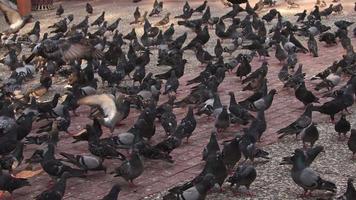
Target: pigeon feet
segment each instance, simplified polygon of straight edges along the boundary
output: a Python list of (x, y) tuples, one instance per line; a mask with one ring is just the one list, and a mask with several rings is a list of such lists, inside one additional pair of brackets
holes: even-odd
[(311, 191), (305, 191), (304, 193), (300, 195), (301, 198), (310, 197), (312, 197), (312, 195)]
[(129, 187), (133, 188), (136, 187), (138, 186), (136, 185), (135, 185), (133, 181), (129, 181)]
[[(47, 185), (47, 187), (48, 189), (53, 187), (55, 183), (54, 180), (50, 180)], [(0, 199), (1, 199), (1, 198), (0, 197)]]
[(248, 192), (247, 190), (246, 195), (251, 197), (256, 196), (253, 192), (249, 191)]

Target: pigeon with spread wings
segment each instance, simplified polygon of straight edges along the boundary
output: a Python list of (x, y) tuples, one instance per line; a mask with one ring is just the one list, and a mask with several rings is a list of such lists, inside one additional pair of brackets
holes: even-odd
[(14, 9), (11, 5), (11, 2), (7, 0), (1, 0), (0, 3), (0, 10), (4, 15), (6, 21), (9, 26), (10, 26), (8, 30), (5, 31), (6, 34), (16, 33), (17, 32), (21, 29), (33, 18), (32, 15), (27, 15), (23, 17), (19, 14), (18, 10)]

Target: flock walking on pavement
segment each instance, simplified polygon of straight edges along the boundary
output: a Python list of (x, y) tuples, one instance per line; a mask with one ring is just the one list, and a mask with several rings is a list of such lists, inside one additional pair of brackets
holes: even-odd
[[(203, 169), (195, 178), (169, 189), (162, 199), (203, 200), (211, 188), (228, 183), (237, 190), (244, 185), (252, 196), (253, 183), (260, 173), (255, 167), (255, 159), (269, 160), (271, 156), (259, 144), (269, 124), (265, 114), (271, 106), (276, 95), (280, 95), (276, 89), (268, 87), (269, 62), (268, 57), (275, 57), (280, 63), (280, 71), (276, 75), (290, 94), (304, 105), (304, 112), (291, 123), (277, 131), (278, 138), (302, 139), (302, 148), (290, 149), (292, 156), (281, 158), (281, 165), (290, 165), (290, 178), (304, 191), (303, 196), (308, 198), (316, 189), (335, 194), (338, 190), (333, 180), (327, 180), (311, 164), (326, 147), (315, 145), (323, 133), (318, 130), (318, 125), (313, 119), (314, 114), (328, 115), (340, 140), (346, 140), (351, 155), (340, 155), (356, 160), (356, 131), (348, 120), (348, 114), (355, 101), (356, 87), (356, 54), (350, 37), (356, 37), (356, 28), (350, 31), (350, 27), (354, 22), (343, 20), (336, 21), (331, 27), (324, 24), (325, 20), (343, 12), (342, 3), (326, 5), (322, 8), (323, 2), (319, 2), (312, 10), (295, 14), (293, 21), (288, 21), (278, 10), (275, 0), (260, 0), (252, 7), (248, 0), (222, 0), (228, 12), (215, 16), (211, 13), (208, 0), (196, 7), (191, 7), (188, 1), (181, 5), (182, 14), (172, 17), (170, 12), (165, 12), (164, 1), (155, 0), (151, 10), (144, 10), (137, 6), (129, 23), (134, 27), (125, 36), (118, 28), (122, 19), (118, 18), (111, 22), (106, 21), (106, 11), (99, 11), (88, 2), (84, 8), (88, 15), (78, 23), (74, 24), (75, 14), (68, 14), (61, 4), (55, 12), (59, 20), (49, 27), (49, 32), (41, 32), (41, 24), (38, 20), (28, 33), (18, 32), (35, 17), (31, 15), (21, 16), (8, 0), (1, 0), (0, 7), (9, 28), (1, 34), (0, 49), (3, 53), (0, 59), (2, 70), (8, 69), (12, 73), (7, 77), (1, 77), (0, 106), (0, 190), (16, 195), (16, 188), (32, 187), (30, 179), (13, 177), (13, 171), (21, 165), (40, 165), (44, 171), (53, 181), (52, 185), (36, 196), (37, 200), (61, 200), (66, 192), (66, 183), (73, 178), (85, 178), (94, 173), (107, 173), (117, 177), (121, 177), (134, 187), (134, 179), (142, 175), (145, 170), (143, 159), (152, 159), (175, 164), (175, 160), (171, 153), (191, 138), (197, 127), (201, 126), (196, 117), (214, 118), (214, 124), (209, 141), (202, 151)], [(342, 58), (316, 74), (308, 74), (316, 87), (309, 89), (305, 83), (306, 74), (303, 70), (303, 64), (298, 58), (298, 54), (309, 54), (312, 58), (320, 56), (318, 45), (332, 46), (341, 44), (345, 52)], [(88, 116), (91, 120), (80, 133), (72, 136), (72, 143), (84, 143), (88, 150), (79, 155), (55, 151), (61, 143), (60, 135), (67, 133), (72, 121), (77, 115), (76, 110), (82, 106), (91, 106)], [(243, 91), (251, 91), (251, 95), (239, 102), (234, 97), (241, 91), (229, 91), (230, 101), (228, 105), (222, 104), (218, 90), (220, 84), (233, 73), (236, 77), (237, 83), (243, 85)], [(185, 75), (185, 65), (190, 62), (184, 55), (188, 51), (192, 51), (204, 70), (186, 83), (180, 79)], [(38, 100), (48, 93), (57, 77), (66, 78), (68, 86), (63, 94), (55, 93), (49, 101), (42, 102)], [(129, 116), (132, 108), (141, 112), (129, 130), (113, 135), (117, 127)], [(155, 75), (146, 69), (154, 55), (152, 51), (158, 51), (156, 67), (169, 66), (169, 70)], [(356, 200), (356, 193), (353, 178), (347, 180), (347, 190), (337, 199)], [(119, 199), (122, 186), (114, 183), (103, 200)], [(234, 129), (243, 133), (227, 139), (220, 145), (227, 129)], [(192, 85), (188, 95), (182, 98), (178, 94), (182, 84)], [(187, 112), (182, 120), (178, 122), (174, 110), (187, 107)], [(37, 146), (30, 157), (24, 158), (23, 152), (27, 145)], [(39, 73), (39, 83), (22, 92), (27, 83), (34, 78)], [(156, 134), (162, 134), (166, 137), (154, 145), (150, 139)], [(120, 159), (120, 166), (107, 166), (105, 160)], [(185, 32), (180, 35), (175, 34), (175, 26), (185, 27)], [(216, 44), (212, 55), (204, 46), (209, 43)], [(259, 68), (253, 69), (251, 62), (256, 59), (261, 63)], [(292, 0), (286, 0), (290, 8), (300, 6)], [(45, 122), (44, 126), (32, 129), (35, 122)], [(155, 132), (159, 124), (163, 127), (164, 133)], [(159, 103), (161, 96), (167, 96), (167, 102)], [(270, 9), (264, 16), (259, 12), (265, 8)], [(323, 96), (317, 96), (315, 91), (325, 91)], [(151, 23), (151, 17), (160, 18), (156, 23)], [(142, 36), (135, 31), (143, 26)], [(26, 48), (32, 50), (28, 55), (22, 51)], [(215, 34), (218, 39), (213, 41), (210, 36)], [(99, 84), (103, 86), (103, 92), (98, 91)], [(191, 40), (187, 40), (188, 35), (195, 35)], [(106, 127), (111, 134), (104, 134)], [(92, 15), (99, 12), (98, 18)]]

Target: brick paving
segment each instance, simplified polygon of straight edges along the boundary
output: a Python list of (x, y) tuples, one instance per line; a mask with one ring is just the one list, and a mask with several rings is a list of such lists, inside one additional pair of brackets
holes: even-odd
[[(210, 133), (214, 126), (214, 121), (210, 121), (205, 117), (197, 117), (198, 125), (188, 143), (183, 143), (182, 146), (172, 152), (173, 159), (176, 160), (174, 164), (167, 163), (162, 161), (145, 160), (145, 170), (142, 176), (136, 179), (135, 183), (138, 187), (131, 188), (122, 178), (115, 178), (111, 175), (100, 172), (90, 172), (88, 178), (84, 179), (72, 179), (68, 181), (66, 193), (64, 200), (84, 200), (99, 199), (106, 194), (114, 183), (120, 183), (122, 190), (119, 199), (127, 199), (131, 200), (142, 199), (147, 196), (163, 191), (180, 182), (191, 179), (200, 172), (203, 166), (201, 159), (201, 152), (209, 139)], [(270, 52), (271, 57), (269, 59), (268, 86), (269, 90), (273, 88), (277, 90), (277, 94), (270, 109), (266, 112), (267, 130), (263, 135), (261, 145), (267, 145), (277, 141), (276, 131), (295, 120), (303, 111), (303, 104), (296, 99), (292, 90), (283, 88), (283, 84), (279, 81), (277, 76), (281, 66), (278, 61), (274, 58), (274, 52)], [(317, 58), (313, 58), (308, 54), (298, 54), (298, 59), (304, 65), (303, 70), (307, 75), (306, 80), (328, 66), (335, 60), (341, 58), (343, 50), (340, 45), (329, 47), (319, 44), (320, 56)], [(252, 94), (250, 91), (242, 91), (242, 86), (240, 80), (235, 75), (227, 74), (226, 78), (220, 86), (218, 90), (223, 104), (229, 104), (229, 98), (227, 94), (231, 90), (235, 93), (237, 100), (241, 100)], [(21, 189), (14, 193), (15, 200), (26, 200), (31, 199), (46, 188), (46, 184), (50, 180), (48, 176), (43, 173), (30, 179), (32, 186)], [(187, 51), (185, 54), (189, 59), (187, 72), (180, 80), (180, 86), (178, 90), (178, 101), (189, 93), (190, 86), (185, 86), (186, 82), (197, 75), (202, 69), (197, 66), (196, 59), (192, 52)], [(88, 153), (86, 142), (82, 143), (73, 144), (70, 135), (61, 135), (61, 141), (58, 146), (58, 151), (65, 151), (71, 153)], [(88, 113), (88, 107), (81, 107), (78, 111), (80, 117), (72, 117), (72, 124), (69, 131), (74, 134), (84, 127), (89, 121), (86, 117)], [(129, 117), (124, 121), (122, 126), (118, 127), (114, 132), (117, 133), (128, 130), (139, 114), (136, 110), (132, 109)], [(158, 122), (157, 124), (156, 134), (151, 142), (154, 144), (162, 140), (165, 136), (163, 129)], [(179, 120), (185, 115), (187, 108), (178, 108), (173, 110)], [(119, 161), (106, 160), (105, 165), (109, 167), (109, 172), (115, 167), (119, 165)], [(83, 2), (65, 2), (66, 7), (73, 6), (72, 9), (83, 6)], [(313, 119), (317, 122), (328, 120), (328, 117), (314, 114)], [(215, 17), (214, 9), (220, 11), (224, 9), (219, 2), (208, 3), (215, 5), (212, 13)], [(103, 2), (95, 1), (93, 5), (98, 4), (97, 7), (104, 8), (110, 6), (106, 1)], [(260, 67), (261, 63), (256, 57), (252, 62), (253, 70)], [(177, 5), (182, 5), (169, 1), (165, 3), (165, 9), (170, 9)], [(211, 52), (215, 41), (215, 33), (211, 31), (211, 45), (207, 47)], [(241, 127), (231, 127), (226, 131), (231, 134), (238, 133)], [(28, 156), (36, 147), (27, 145), (25, 155)], [(150, 68), (154, 67), (155, 58), (151, 58)], [(313, 83), (307, 81), (307, 88), (313, 88)], [(50, 15), (48, 12), (44, 12), (43, 18)], [(160, 101), (164, 102), (167, 98), (162, 96)], [(191, 5), (195, 6), (200, 2), (192, 2)], [(142, 5), (151, 5), (150, 3), (142, 2)], [(35, 13), (36, 17), (43, 14)], [(176, 28), (181, 30), (176, 35), (182, 32), (182, 28)], [(105, 134), (108, 134), (108, 130), (104, 129)], [(351, 40), (355, 45), (355, 39)], [(109, 16), (110, 20), (115, 17)], [(128, 18), (132, 18), (131, 13)], [(36, 123), (35, 127), (40, 126)], [(45, 25), (50, 22), (44, 22)], [(128, 29), (122, 32), (128, 32)]]

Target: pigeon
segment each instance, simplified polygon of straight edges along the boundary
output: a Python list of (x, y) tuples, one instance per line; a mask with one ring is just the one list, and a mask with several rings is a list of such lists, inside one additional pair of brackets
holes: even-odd
[(217, 117), (220, 112), (221, 112), (222, 108), (222, 106), (219, 95), (216, 93), (215, 93), (212, 98), (209, 99), (204, 102), (198, 106), (198, 111), (195, 113), (199, 116), (203, 114), (205, 114), (209, 116), (214, 115), (214, 117)]
[(221, 150), (220, 149), (217, 139), (217, 135), (216, 132), (212, 132), (208, 143), (206, 146), (207, 147), (204, 147), (202, 155), (202, 160), (207, 160), (209, 156), (215, 156), (216, 152)]
[(268, 13), (263, 16), (262, 19), (268, 22), (268, 23), (270, 22), (277, 16), (278, 12), (276, 9), (271, 9)]
[[(17, 143), (18, 142), (17, 137), (17, 128), (15, 127), (13, 127), (8, 131), (2, 136), (1, 135), (0, 144), (0, 155), (6, 155), (10, 153), (14, 150), (16, 149)], [(2, 121), (2, 123), (6, 123), (6, 121)]]
[(159, 15), (163, 9), (163, 1), (159, 2), (156, 1), (158, 0), (156, 0), (152, 10), (149, 15), (150, 17), (154, 15)]
[(188, 1), (186, 1), (183, 7), (183, 13), (187, 13), (191, 8)]
[(135, 9), (134, 14), (133, 12), (134, 17), (134, 21), (132, 22), (130, 22), (130, 24), (134, 24), (139, 23), (139, 18), (141, 18), (141, 14), (139, 10), (139, 9), (138, 5)]
[(177, 93), (177, 90), (179, 86), (179, 80), (177, 78), (174, 70), (171, 71), (171, 76), (169, 78), (166, 83), (164, 93), (163, 91), (164, 96), (165, 94), (169, 94), (171, 92)]
[(353, 185), (353, 181), (355, 181), (351, 178), (349, 178), (347, 182), (347, 188), (345, 193), (341, 196), (336, 199), (339, 200), (352, 200), (356, 198), (356, 190), (354, 186)]
[(8, 170), (11, 172), (21, 164), (24, 157), (23, 155), (24, 143), (18, 142), (16, 147), (15, 150), (8, 155), (5, 156), (0, 159), (0, 163), (1, 169)]
[(260, 68), (257, 69), (246, 77), (246, 78), (242, 80), (242, 84), (244, 84), (253, 80), (262, 76), (263, 77), (265, 77), (267, 75), (268, 71), (268, 64), (267, 62), (263, 62)]
[(293, 33), (289, 34), (289, 41), (293, 43), (300, 51), (304, 53), (308, 52), (308, 48), (307, 50), (300, 41), (295, 37)]
[(306, 143), (309, 142), (310, 144), (311, 149), (319, 138), (319, 133), (315, 123), (312, 122), (301, 134), (301, 138), (303, 143), (303, 147), (305, 148), (307, 147)]
[(86, 6), (86, 12), (89, 14), (93, 14), (93, 8), (90, 3), (87, 3)]
[(227, 13), (221, 17), (222, 21), (223, 19), (227, 19), (229, 18), (234, 19), (234, 16), (235, 18), (237, 14), (243, 10), (238, 4), (236, 4), (232, 6), (232, 10)]
[(217, 39), (217, 42), (214, 49), (215, 57), (217, 57), (217, 58), (221, 56), (222, 56), (223, 51), (223, 47), (222, 47), (220, 39)]
[(64, 10), (62, 6), (62, 5), (61, 3), (56, 11), (56, 15), (60, 17), (61, 17), (61, 16), (64, 12)]
[(185, 20), (189, 20), (187, 19), (191, 18), (192, 14), (194, 13), (194, 9), (191, 9), (191, 8), (186, 12), (183, 13), (183, 14), (173, 17), (176, 18), (180, 18)]
[(333, 11), (333, 4), (330, 4), (329, 7), (321, 11), (320, 12), (320, 16), (324, 16), (324, 17), (328, 18), (328, 17)]
[(66, 186), (67, 179), (71, 177), (71, 175), (67, 172), (65, 172), (61, 177), (58, 182), (55, 183), (53, 187), (49, 189), (44, 191), (35, 197), (36, 200), (62, 200), (65, 194)]
[(311, 125), (312, 121), (312, 108), (313, 108), (312, 104), (308, 104), (310, 105), (307, 105), (303, 114), (295, 121), (286, 127), (281, 129), (277, 131), (278, 137), (280, 139), (286, 136), (286, 135), (290, 135), (295, 134), (296, 136)]
[(319, 103), (319, 98), (317, 97), (310, 91), (306, 88), (304, 81), (301, 81), (295, 85), (295, 94), (296, 98), (304, 104), (304, 106), (306, 106), (311, 103)]
[(311, 195), (312, 190), (326, 190), (335, 193), (337, 188), (335, 184), (329, 181), (327, 181), (321, 178), (315, 171), (310, 168), (306, 166), (306, 159), (303, 151), (296, 149), (295, 152), (294, 156), (292, 157), (293, 165), (291, 172), (291, 176), (293, 180), (296, 184), (304, 189), (304, 196), (306, 196)]
[(70, 154), (63, 152), (59, 153), (64, 157), (67, 159), (63, 161), (65, 161), (71, 163), (84, 170), (93, 171), (97, 171), (101, 170), (105, 172), (106, 174), (106, 168), (107, 167), (103, 166), (103, 159), (88, 155), (76, 155)]
[(216, 182), (220, 187), (221, 188), (228, 174), (227, 169), (223, 161), (222, 155), (221, 155), (220, 151), (216, 151), (215, 154), (210, 154), (209, 158), (208, 156), (206, 162), (206, 163), (201, 173), (195, 178), (194, 178), (193, 182), (196, 182), (200, 180), (207, 174), (211, 173), (212, 174), (215, 176), (215, 180)]
[(219, 114), (215, 122), (215, 127), (218, 133), (223, 131), (229, 127), (230, 125), (230, 116), (227, 109), (227, 106), (223, 106), (221, 113)]
[(282, 63), (288, 58), (288, 54), (286, 50), (283, 47), (282, 49), (282, 45), (279, 43), (274, 44), (276, 45), (276, 49), (275, 56), (280, 62), (281, 63)]
[(143, 163), (138, 152), (134, 151), (130, 159), (123, 162), (119, 167), (115, 168), (115, 170), (110, 174), (116, 174), (113, 176), (117, 177), (120, 176), (122, 177), (131, 184), (134, 185), (133, 180), (140, 176), (143, 173), (144, 169)]
[(241, 80), (244, 76), (246, 77), (251, 71), (251, 66), (246, 57), (247, 56), (242, 56), (242, 60), (241, 63), (238, 67), (236, 72), (236, 76), (240, 77)]
[(313, 12), (312, 10), (310, 14), (310, 15), (314, 16), (315, 19), (321, 21), (320, 10), (319, 11), (319, 6), (315, 5), (314, 8)]
[(238, 163), (241, 158), (241, 152), (239, 146), (239, 142), (241, 141), (237, 138), (235, 138), (230, 141), (228, 141), (224, 142), (222, 152), (223, 160), (228, 170), (232, 170), (236, 164), (237, 163)]
[(336, 37), (334, 33), (328, 32), (324, 32), (326, 33), (322, 33), (319, 38), (320, 43), (321, 42), (325, 42), (328, 46), (329, 45), (337, 44), (336, 39)]
[(5, 31), (5, 34), (17, 33), (20, 30), (28, 23), (29, 23), (32, 18), (33, 18), (32, 15), (27, 15), (23, 17), (22, 17), (18, 11), (11, 7), (11, 2), (8, 0), (2, 0), (0, 3), (0, 11), (3, 13), (7, 24), (10, 26), (8, 30)]
[(101, 15), (91, 24), (91, 26), (98, 25), (96, 26), (101, 26), (102, 24), (105, 20), (105, 11), (103, 11)]
[(107, 27), (107, 30), (113, 32), (117, 29), (118, 26), (120, 21), (121, 21), (121, 18), (117, 18), (119, 19), (116, 19), (114, 23), (113, 23)]
[(309, 52), (314, 56), (312, 57), (318, 57), (318, 48), (317, 43), (313, 35), (311, 34), (309, 34), (309, 38), (307, 44), (308, 44), (308, 48)]
[(172, 111), (172, 107), (168, 107), (170, 108), (166, 108), (166, 109), (162, 115), (161, 114), (160, 120), (161, 124), (165, 131), (167, 135), (169, 135), (173, 134), (176, 129), (177, 125), (176, 117), (174, 113)]
[(245, 186), (247, 189), (248, 190), (250, 189), (250, 185), (253, 183), (257, 176), (257, 173), (255, 167), (252, 165), (242, 165), (238, 167), (232, 176), (228, 178), (227, 182), (229, 182), (232, 187), (236, 185), (237, 190), (240, 186)]
[(85, 175), (85, 170), (77, 169), (71, 167), (67, 165), (66, 165), (58, 159), (55, 158), (54, 153), (55, 149), (54, 144), (49, 143), (47, 151), (45, 152), (43, 160), (42, 159), (41, 165), (44, 171), (52, 177), (55, 178), (59, 178), (66, 172), (68, 172), (71, 176), (76, 177), (84, 177)]
[(307, 10), (305, 10), (301, 13), (298, 13), (294, 15), (298, 17), (297, 19), (297, 22), (303, 22), (307, 14)]
[(269, 153), (257, 147), (256, 146), (256, 140), (254, 136), (250, 134), (246, 133), (248, 134), (244, 134), (240, 139), (240, 143), (239, 144), (240, 150), (244, 156), (245, 158), (245, 162), (248, 158), (249, 159), (253, 162), (255, 158), (260, 158), (269, 159), (268, 154), (269, 156)]
[(24, 178), (17, 178), (13, 176), (10, 174), (3, 172), (2, 168), (0, 171), (0, 190), (3, 191), (9, 192), (11, 195), (11, 199), (12, 197), (12, 193), (16, 190), (26, 186), (30, 186), (30, 184), (28, 180)]
[(188, 111), (188, 112), (184, 118), (181, 121), (177, 128), (177, 130), (179, 129), (183, 129), (184, 131), (184, 135), (187, 139), (187, 141), (192, 134), (195, 129), (197, 124), (196, 120), (194, 116), (193, 109), (193, 107), (189, 106)]
[(164, 18), (159, 21), (154, 25), (157, 26), (164, 26), (168, 24), (170, 20), (170, 18), (169, 18), (171, 13), (169, 11), (164, 17)]
[(348, 143), (347, 142), (349, 150), (353, 153), (352, 159), (356, 159), (355, 156), (356, 158), (355, 154), (356, 156), (356, 131), (355, 129), (351, 129), (351, 134), (349, 138)]
[(100, 106), (102, 110), (104, 113), (104, 118), (98, 119), (102, 126), (103, 125), (109, 127), (112, 133), (113, 132), (117, 123), (119, 122), (122, 117), (121, 113), (117, 112), (117, 108), (115, 102), (114, 97), (110, 95), (106, 94), (103, 94), (99, 95), (93, 95), (82, 98), (78, 101), (78, 105), (83, 105)]
[(346, 139), (346, 134), (350, 131), (351, 127), (350, 122), (346, 119), (346, 115), (344, 114), (342, 114), (340, 120), (337, 122), (336, 123), (334, 127), (336, 132), (338, 133), (339, 138), (341, 138), (341, 133)]
[(208, 192), (215, 184), (215, 178), (213, 174), (209, 173), (208, 173), (206, 174), (205, 174), (201, 181), (195, 184), (191, 183), (191, 181), (182, 185), (183, 186), (177, 186), (169, 190), (169, 193), (163, 196), (163, 200), (204, 200)]
[(199, 42), (202, 45), (206, 44), (209, 41), (210, 37), (208, 29), (207, 25), (206, 27), (205, 25), (203, 29), (198, 31), (197, 35), (189, 42), (187, 46), (183, 48), (183, 50), (190, 49), (194, 48)]
[(324, 88), (326, 88), (328, 90), (332, 89), (339, 84), (341, 80), (341, 75), (340, 77), (342, 70), (340, 66), (339, 68), (337, 68), (336, 72), (332, 73), (326, 76), (326, 78), (321, 82), (316, 85), (315, 90), (318, 91)]
[[(324, 147), (322, 146), (314, 146), (316, 147), (306, 149), (304, 152), (305, 158), (305, 163), (307, 167), (309, 167), (318, 155), (322, 152), (324, 152)], [(281, 161), (280, 165), (292, 165), (293, 163), (292, 159), (293, 157), (294, 156), (290, 156), (286, 157), (283, 157), (282, 162)], [(304, 149), (299, 149), (302, 150)]]
[(345, 20), (340, 20), (333, 23), (337, 26), (337, 27), (341, 29), (345, 29), (345, 30), (350, 26), (353, 24), (354, 24), (354, 22), (350, 22)]
[[(88, 40), (81, 37), (83, 36), (77, 36), (80, 38), (72, 39), (66, 39), (55, 41), (48, 39), (44, 40), (33, 48), (31, 55), (25, 60), (25, 63), (29, 63), (37, 56), (41, 56), (47, 59), (61, 63), (70, 62), (79, 59), (86, 59), (99, 58), (103, 57), (103, 53), (90, 44)], [(82, 38), (79, 40), (77, 39)]]
[(197, 43), (196, 46), (196, 52), (197, 50), (196, 56), (197, 60), (204, 66), (204, 64), (207, 64), (211, 62), (214, 58), (208, 51), (204, 50), (201, 44), (199, 43)]
[(283, 83), (287, 83), (292, 77), (291, 73), (290, 75), (288, 70), (289, 66), (286, 62), (286, 64), (283, 64), (283, 66), (279, 72), (278, 75), (278, 79)]
[(258, 111), (256, 118), (251, 122), (250, 127), (244, 132), (246, 133), (254, 136), (255, 140), (260, 141), (261, 138), (263, 133), (266, 131), (267, 126), (265, 118), (264, 110), (260, 110), (262, 111)]
[(244, 125), (246, 125), (248, 124), (250, 120), (254, 119), (254, 116), (252, 115), (244, 108), (239, 104), (236, 101), (235, 96), (233, 92), (229, 92), (230, 100), (229, 110), (231, 117), (231, 123), (237, 124), (236, 123)]
[(104, 196), (101, 200), (117, 200), (118, 198), (119, 193), (121, 190), (121, 188), (119, 184), (115, 184), (115, 186), (114, 184), (108, 194)]
[(208, 1), (205, 0), (202, 5), (198, 6), (195, 10), (194, 8), (194, 12), (198, 12), (203, 13), (203, 12), (207, 6)]
[(253, 102), (252, 102), (248, 105), (247, 105), (246, 109), (253, 111), (257, 111), (266, 110), (272, 105), (273, 99), (275, 94), (277, 94), (277, 92), (275, 89), (271, 89), (268, 94), (257, 100)]

